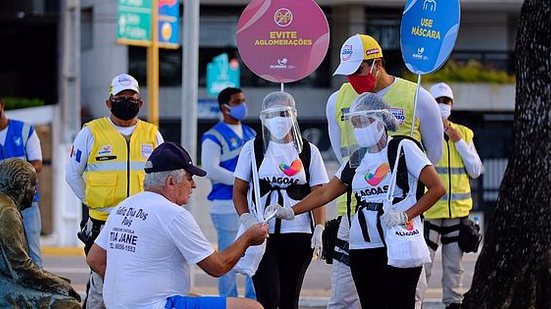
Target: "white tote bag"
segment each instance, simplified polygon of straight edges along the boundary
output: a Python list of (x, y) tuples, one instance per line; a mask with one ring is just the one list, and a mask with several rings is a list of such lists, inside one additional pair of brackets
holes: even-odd
[[(261, 245), (248, 247), (243, 255), (236, 264), (233, 269), (237, 272), (251, 277), (255, 274), (266, 250), (266, 239)], [(249, 211), (257, 216), (259, 222), (264, 222), (268, 221), (264, 219), (263, 208), (261, 204), (258, 173), (254, 147), (251, 147), (252, 180), (254, 191), (254, 208), (249, 206)], [(244, 226), (241, 223), (237, 234), (237, 238), (243, 234), (245, 230)]]
[[(423, 225), (421, 218), (418, 216), (411, 220), (405, 225), (398, 225), (391, 227), (385, 226), (385, 240), (387, 249), (388, 265), (399, 268), (405, 268), (418, 267), (431, 261), (429, 250), (424, 238)], [(405, 211), (415, 204), (416, 201), (415, 190), (412, 185), (405, 199), (393, 205), (392, 206), (393, 192), (396, 186), (397, 168), (403, 142), (402, 140), (398, 146), (398, 151), (392, 173), (391, 184), (389, 188), (383, 209), (385, 212), (390, 211)]]

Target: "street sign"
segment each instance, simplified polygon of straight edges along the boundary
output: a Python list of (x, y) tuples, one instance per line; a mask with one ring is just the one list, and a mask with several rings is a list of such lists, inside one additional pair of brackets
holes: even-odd
[[(144, 46), (150, 46), (152, 38), (151, 28), (152, 24), (152, 0), (118, 0), (118, 13), (117, 42), (121, 44)], [(158, 0), (158, 14), (157, 23), (159, 48), (178, 48), (180, 35), (179, 30), (179, 4), (178, 0)]]
[(408, 0), (405, 7), (402, 17), (400, 39), (402, 55), (407, 68), (415, 74), (428, 74), (437, 70), (444, 64), (453, 49), (458, 33), (460, 21), (460, 7), (459, 0)]
[(151, 39), (151, 26), (152, 4), (151, 0), (119, 0), (117, 14), (118, 19), (117, 36), (117, 42), (123, 44), (132, 45), (149, 46)]
[(247, 6), (241, 15), (238, 22), (236, 39), (240, 57), (250, 70), (260, 77), (266, 80), (279, 83), (293, 82), (305, 78), (318, 68), (327, 53), (329, 42), (329, 28), (326, 16), (314, 0), (252, 0)]
[(240, 73), (239, 64), (236, 59), (228, 60), (228, 55), (225, 53), (213, 58), (213, 61), (207, 64), (207, 96), (216, 97), (222, 89), (229, 87), (234, 87), (238, 88), (240, 84)]
[(167, 48), (179, 48), (179, 40), (180, 36), (179, 31), (179, 25), (180, 21), (179, 14), (179, 4), (178, 0), (158, 0), (158, 30), (159, 46)]

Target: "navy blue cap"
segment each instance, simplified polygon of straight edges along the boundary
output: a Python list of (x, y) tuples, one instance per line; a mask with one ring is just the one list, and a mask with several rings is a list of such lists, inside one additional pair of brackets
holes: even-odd
[(186, 150), (179, 144), (172, 142), (164, 142), (153, 151), (145, 165), (144, 169), (146, 173), (162, 172), (183, 169), (192, 174), (202, 177), (208, 173), (193, 164), (190, 156)]

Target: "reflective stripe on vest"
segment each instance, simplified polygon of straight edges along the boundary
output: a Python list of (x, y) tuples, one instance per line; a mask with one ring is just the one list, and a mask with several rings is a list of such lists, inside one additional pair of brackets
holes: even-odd
[(90, 130), (94, 138), (94, 143), (89, 152), (84, 178), (86, 183), (85, 192), (85, 204), (90, 208), (90, 215), (93, 219), (105, 221), (111, 209), (127, 197), (136, 193), (143, 191), (143, 182), (145, 175), (143, 168), (147, 159), (157, 144), (156, 138), (157, 132), (156, 126), (139, 120), (138, 121), (128, 143), (123, 135), (117, 131), (107, 118), (100, 118), (85, 124)]
[(440, 198), (440, 200), (447, 201), (451, 198), (451, 201), (457, 201), (461, 200), (470, 199), (471, 197), (471, 192), (466, 192), (468, 193), (456, 193), (446, 194)]
[[(469, 180), (469, 177), (465, 169), (463, 161), (455, 146), (455, 143), (450, 140), (444, 140), (443, 150), (443, 154), (440, 160), (436, 166), (436, 169), (443, 184), (446, 189), (446, 194), (425, 213), (425, 218), (430, 219), (455, 218), (464, 217), (468, 215), (473, 205)], [(473, 141), (473, 132), (469, 129), (460, 125), (454, 124), (450, 123), (460, 134), (468, 145)]]
[(450, 168), (437, 166), (436, 169), (436, 171), (440, 174), (448, 173), (456, 175), (467, 174), (466, 170), (462, 167), (454, 168)]

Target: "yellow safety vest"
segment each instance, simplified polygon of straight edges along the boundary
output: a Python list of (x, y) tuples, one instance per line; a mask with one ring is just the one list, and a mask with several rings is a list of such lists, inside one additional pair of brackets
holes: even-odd
[[(443, 197), (424, 214), (426, 219), (458, 218), (467, 216), (472, 208), (473, 202), (471, 196), (469, 177), (465, 169), (463, 161), (455, 146), (455, 143), (450, 140), (444, 140), (443, 149), (443, 154), (436, 167), (441, 180), (445, 187), (447, 192)], [(471, 143), (474, 135), (472, 130), (462, 125), (454, 124), (450, 123), (461, 135), (467, 144)]]
[[(399, 129), (395, 132), (389, 131), (389, 135), (409, 135), (410, 133), (413, 114), (416, 84), (396, 77), (395, 81), (383, 97), (383, 100), (391, 106), (391, 111), (400, 123)], [(344, 119), (344, 114), (348, 113), (350, 106), (358, 95), (353, 88), (350, 83), (344, 83), (341, 87), (337, 95), (334, 114), (335, 119), (340, 129), (341, 135), (340, 153), (342, 158), (341, 163), (345, 163), (348, 158), (348, 147), (355, 143), (354, 131), (350, 122)], [(338, 214), (346, 214), (346, 195), (342, 195), (336, 201)], [(417, 140), (421, 142), (421, 136), (419, 128), (419, 121), (416, 120), (413, 137)]]
[(84, 175), (86, 185), (85, 192), (85, 204), (90, 208), (89, 216), (94, 219), (105, 221), (109, 214), (110, 210), (127, 197), (139, 192), (143, 191), (143, 182), (145, 175), (143, 168), (150, 154), (157, 145), (157, 127), (139, 119), (128, 143), (122, 134), (114, 128), (108, 119), (104, 117), (85, 124), (90, 130), (94, 138), (94, 144), (90, 150)]

